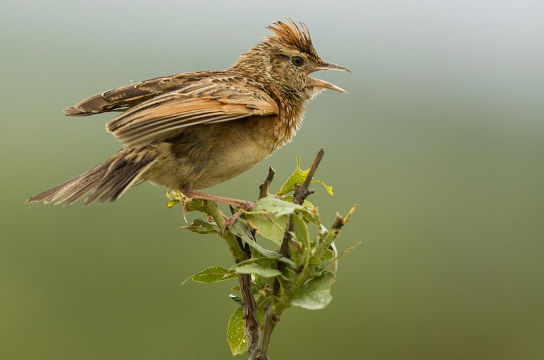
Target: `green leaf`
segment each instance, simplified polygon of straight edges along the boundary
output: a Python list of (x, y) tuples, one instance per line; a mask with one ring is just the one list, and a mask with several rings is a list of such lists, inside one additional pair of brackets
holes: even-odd
[(183, 203), (183, 199), (181, 193), (178, 191), (168, 191), (166, 194), (166, 195), (169, 200), (167, 203), (167, 207), (170, 208), (174, 206), (179, 203)]
[(303, 248), (309, 249), (310, 247), (310, 240), (308, 227), (305, 221), (303, 220), (298, 216), (294, 215), (292, 218), (294, 234), (297, 241), (300, 243)]
[(322, 263), (322, 261), (318, 258), (315, 256), (311, 256), (309, 260), (309, 265), (315, 267), (320, 266)]
[(241, 238), (243, 242), (247, 244), (257, 252), (265, 257), (265, 258), (283, 262), (285, 263), (294, 269), (298, 268), (293, 261), (282, 256), (279, 252), (275, 251), (269, 250), (258, 244), (250, 233), (249, 229), (240, 219), (229, 227), (229, 231), (235, 235)]
[(263, 237), (271, 241), (276, 245), (281, 246), (284, 234), (288, 219), (288, 216), (282, 216), (278, 218), (273, 219), (270, 217), (258, 214), (253, 215), (247, 215), (247, 222), (250, 227), (254, 229)]
[(215, 223), (216, 222), (208, 222), (202, 219), (198, 218), (194, 220), (193, 220), (191, 224), (187, 226), (181, 226), (182, 229), (186, 229), (191, 231), (194, 232), (202, 234), (218, 234), (218, 229)]
[(249, 213), (251, 214), (260, 213), (271, 214), (277, 217), (294, 213), (296, 211), (308, 212), (309, 210), (297, 204), (283, 200), (274, 196), (270, 196), (258, 200), (255, 205), (254, 209)]
[(331, 249), (327, 249), (324, 254), (322, 258), (324, 259), (322, 260), (331, 260), (335, 258), (335, 254)]
[[(304, 170), (304, 171), (300, 169), (300, 158), (296, 157), (297, 162), (297, 166), (295, 170), (291, 175), (281, 187), (277, 194), (277, 195), (281, 195), (280, 196), (295, 190), (295, 185), (298, 184), (302, 185), (306, 179), (310, 169)], [(330, 196), (333, 196), (332, 186), (328, 186), (322, 180), (313, 179), (311, 183), (319, 183), (323, 185), (323, 186)]]
[(238, 266), (233, 269), (235, 272), (243, 274), (255, 274), (264, 277), (268, 278), (277, 276), (281, 274), (280, 270), (264, 267), (255, 263), (250, 264)]
[(332, 298), (330, 292), (330, 288), (334, 280), (335, 275), (330, 272), (326, 272), (319, 276), (314, 278), (304, 285), (300, 290), (296, 297), (292, 302), (292, 305), (312, 310), (321, 309), (328, 305)]
[(242, 304), (242, 298), (240, 296), (231, 294), (230, 293), (229, 298), (235, 302), (240, 305)]
[(302, 171), (300, 168), (300, 158), (296, 156), (297, 166), (295, 170), (291, 175), (285, 182), (277, 193), (277, 195), (282, 195), (290, 192), (295, 190), (295, 184), (302, 184), (306, 178), (309, 171), (309, 169)]
[(247, 352), (247, 345), (244, 332), (245, 322), (243, 318), (243, 310), (240, 305), (234, 312), (229, 319), (227, 330), (227, 339), (232, 355), (241, 355)]
[(186, 196), (179, 191), (168, 191), (166, 195), (169, 200), (167, 203), (167, 207), (170, 208), (174, 206), (179, 203), (180, 204), (185, 204), (185, 211), (192, 211), (205, 212), (204, 203), (203, 205), (203, 200), (199, 199), (191, 199)]
[(246, 213), (247, 223), (263, 237), (270, 240), (280, 247), (281, 245), (289, 215), (297, 211), (309, 214), (310, 210), (296, 204), (279, 199), (273, 196), (271, 196), (257, 201), (253, 211)]
[(289, 244), (290, 250), (290, 257), (292, 261), (296, 264), (296, 268), (300, 267), (303, 263), (302, 255), (301, 253), (302, 251), (300, 246), (294, 246), (299, 244), (298, 243), (292, 242)]
[(228, 230), (233, 234), (239, 237), (246, 243), (251, 247), (264, 256), (268, 258), (276, 259), (281, 257), (281, 254), (275, 251), (268, 250), (261, 246), (255, 241), (250, 236), (248, 228), (240, 219), (233, 224), (229, 226)]
[[(304, 200), (302, 204), (302, 206), (310, 210), (314, 210), (315, 206), (309, 201), (308, 200)], [(288, 202), (293, 202), (294, 200), (294, 196), (292, 195), (285, 195), (287, 196), (282, 196), (283, 200), (284, 200)]]
[(198, 273), (193, 275), (185, 280), (182, 284), (188, 281), (189, 279), (199, 283), (208, 284), (215, 283), (228, 280), (237, 277), (237, 275), (233, 273), (230, 273), (228, 269), (218, 266), (214, 266), (206, 269)]
[(325, 189), (330, 196), (333, 196), (332, 186), (330, 186), (326, 185), (323, 181), (315, 179), (311, 181), (313, 182), (311, 183), (317, 183), (315, 182), (322, 184)]
[(186, 203), (186, 211), (189, 212), (195, 211), (198, 212), (206, 213), (206, 209), (204, 205), (204, 203), (202, 199), (191, 199), (190, 201)]

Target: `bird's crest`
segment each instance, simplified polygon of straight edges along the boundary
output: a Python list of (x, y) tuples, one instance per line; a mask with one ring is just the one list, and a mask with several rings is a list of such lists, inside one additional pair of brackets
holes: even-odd
[(273, 25), (266, 27), (275, 34), (268, 37), (269, 39), (278, 40), (288, 45), (292, 46), (309, 55), (317, 56), (317, 54), (312, 44), (312, 43), (309, 31), (305, 24), (300, 23), (300, 27), (291, 19), (287, 18), (287, 23), (280, 21), (275, 22)]

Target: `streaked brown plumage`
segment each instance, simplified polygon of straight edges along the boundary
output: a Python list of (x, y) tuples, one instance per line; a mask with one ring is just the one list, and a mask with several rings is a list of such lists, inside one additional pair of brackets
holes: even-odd
[(68, 181), (29, 199), (28, 202), (44, 201), (70, 204), (90, 193), (84, 202), (116, 200), (134, 183), (147, 180), (174, 190), (180, 190), (190, 196), (197, 194), (194, 190), (210, 187), (230, 179), (249, 169), (291, 140), (301, 125), (307, 101), (326, 88), (342, 92), (346, 91), (325, 81), (309, 77), (310, 73), (320, 70), (348, 70), (340, 66), (323, 62), (313, 47), (309, 33), (305, 25), (298, 26), (291, 20), (284, 22), (279, 21), (268, 28), (274, 33), (242, 55), (235, 65), (224, 71), (201, 71), (151, 79), (98, 94), (64, 110), (67, 116), (84, 116), (113, 111), (126, 111), (107, 123), (107, 127), (125, 146), (118, 153), (92, 169)]

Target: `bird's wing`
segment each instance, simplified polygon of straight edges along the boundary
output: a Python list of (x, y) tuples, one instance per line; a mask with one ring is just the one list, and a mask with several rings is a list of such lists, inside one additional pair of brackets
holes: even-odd
[(274, 116), (279, 114), (278, 105), (267, 93), (255, 86), (250, 82), (238, 77), (227, 77), (208, 78), (177, 90), (161, 95), (137, 105), (109, 122), (107, 126), (108, 130), (126, 145), (134, 146), (145, 144), (174, 133), (185, 127), (201, 124), (209, 124), (234, 120), (254, 116)]
[(105, 112), (116, 111), (125, 111), (125, 110), (162, 94), (181, 88), (194, 82), (198, 82), (207, 77), (215, 74), (220, 75), (224, 73), (220, 71), (210, 72), (205, 71), (199, 72), (185, 73), (162, 77), (160, 77), (138, 82), (118, 88), (106, 91), (83, 100), (71, 107), (64, 109), (65, 116), (87, 116)]

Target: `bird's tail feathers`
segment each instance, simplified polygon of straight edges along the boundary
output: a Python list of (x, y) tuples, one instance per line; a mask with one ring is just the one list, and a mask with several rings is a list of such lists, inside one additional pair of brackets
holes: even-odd
[(99, 202), (112, 201), (116, 200), (135, 183), (140, 180), (142, 175), (154, 164), (155, 159), (151, 159), (139, 158), (138, 161), (134, 161), (134, 155), (130, 152), (122, 151), (88, 171), (76, 177), (28, 199), (26, 203), (43, 201), (45, 204), (55, 202), (55, 204), (64, 203), (68, 205), (75, 202), (91, 192), (84, 202), (84, 206), (98, 199)]

